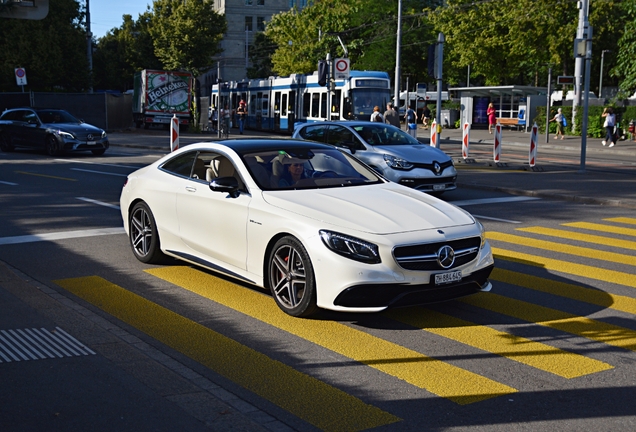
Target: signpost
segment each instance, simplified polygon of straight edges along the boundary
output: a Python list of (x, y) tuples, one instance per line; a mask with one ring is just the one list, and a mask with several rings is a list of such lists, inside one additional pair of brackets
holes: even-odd
[(26, 72), (24, 68), (20, 67), (16, 68), (15, 67), (15, 72), (16, 82), (18, 86), (21, 86), (22, 90), (23, 93), (24, 91), (24, 85), (28, 85), (27, 84)]
[(350, 71), (350, 60), (347, 58), (336, 58), (335, 61), (335, 74), (334, 78), (337, 79), (345, 79), (345, 80), (349, 79)]

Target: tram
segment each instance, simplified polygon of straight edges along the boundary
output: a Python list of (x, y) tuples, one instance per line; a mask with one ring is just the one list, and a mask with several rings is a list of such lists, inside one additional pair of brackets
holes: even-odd
[(272, 77), (265, 79), (257, 79), (227, 82), (213, 85), (211, 96), (211, 107), (228, 107), (233, 111), (232, 123), (236, 124), (235, 111), (241, 99), (247, 103), (248, 113), (246, 127), (250, 129), (293, 133), (294, 124), (329, 120), (328, 111), (332, 120), (369, 120), (375, 106), (379, 106), (382, 112), (391, 99), (389, 73), (376, 71), (351, 71), (349, 79), (335, 80), (335, 91), (331, 99), (331, 107), (327, 106), (327, 87), (318, 85), (318, 73), (308, 74), (294, 74), (287, 77)]

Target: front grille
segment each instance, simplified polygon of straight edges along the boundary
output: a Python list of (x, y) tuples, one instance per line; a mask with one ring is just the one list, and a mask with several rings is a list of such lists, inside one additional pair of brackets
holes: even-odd
[[(428, 169), (434, 173), (435, 173), (434, 164), (436, 162), (430, 163), (422, 163), (412, 162), (413, 166), (413, 168), (419, 168)], [(438, 163), (441, 168), (440, 174), (445, 169), (453, 165), (453, 164), (452, 160), (449, 160), (445, 162), (438, 162)], [(436, 173), (436, 175), (440, 175), (438, 174)]]
[[(481, 240), (480, 236), (456, 240), (424, 244), (404, 246), (398, 246), (393, 251), (394, 257), (399, 266), (407, 270), (422, 271), (447, 270), (461, 266), (475, 259), (479, 251)], [(455, 260), (452, 266), (444, 269), (437, 261), (437, 253), (444, 244), (452, 247), (455, 253)]]

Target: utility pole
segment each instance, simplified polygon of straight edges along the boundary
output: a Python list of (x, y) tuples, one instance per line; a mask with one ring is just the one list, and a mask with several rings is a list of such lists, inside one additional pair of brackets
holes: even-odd
[(602, 90), (603, 74), (604, 54), (607, 52), (612, 52), (609, 50), (602, 50), (601, 60), (600, 69), (599, 88), (599, 90), (598, 99), (602, 98)]
[(399, 113), (399, 106), (400, 76), (401, 72), (400, 65), (401, 36), (402, 31), (401, 28), (402, 2), (402, 0), (398, 0), (398, 13), (397, 32), (396, 55), (395, 82), (394, 96), (394, 100), (396, 107)]
[(553, 66), (549, 65), (548, 72), (547, 94), (546, 115), (546, 144), (549, 143), (549, 127), (550, 118), (551, 96), (551, 89), (552, 71), (552, 67)]
[[(441, 108), (442, 88), (443, 78), (442, 80), (443, 68), (443, 49), (445, 41), (444, 34), (440, 32), (438, 35), (437, 46), (436, 58), (437, 62), (436, 74), (435, 78), (437, 79), (437, 93), (436, 116), (436, 121), (437, 125), (441, 125)], [(438, 146), (439, 149), (439, 143)]]
[[(577, 107), (581, 105), (582, 97), (582, 82), (584, 67), (584, 58), (576, 56), (575, 59), (575, 74), (574, 72), (575, 80), (574, 90), (575, 92), (573, 101), (572, 120), (572, 128), (574, 131)], [(579, 18), (576, 38), (580, 40), (585, 39), (584, 35), (588, 21), (589, 11), (589, 0), (581, 0), (576, 3), (579, 10)]]

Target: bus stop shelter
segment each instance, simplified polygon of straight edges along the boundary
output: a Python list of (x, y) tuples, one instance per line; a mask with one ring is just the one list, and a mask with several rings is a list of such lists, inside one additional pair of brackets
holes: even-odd
[(547, 87), (540, 87), (513, 85), (503, 86), (461, 87), (449, 88), (454, 94), (459, 96), (461, 104), (461, 110), (460, 114), (461, 124), (468, 123), (473, 127), (488, 126), (488, 121), (486, 113), (488, 104), (492, 102), (497, 112), (497, 118), (501, 119), (501, 123), (508, 126), (515, 126), (527, 132), (532, 125), (537, 114), (536, 107), (547, 105)]

